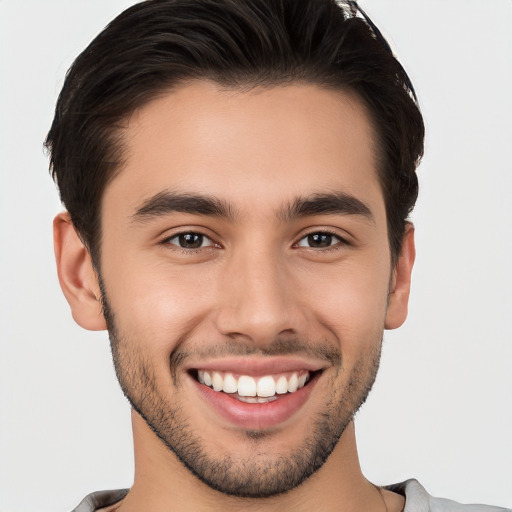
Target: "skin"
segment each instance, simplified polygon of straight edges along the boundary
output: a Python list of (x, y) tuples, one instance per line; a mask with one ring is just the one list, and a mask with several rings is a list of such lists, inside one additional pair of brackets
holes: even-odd
[[(124, 134), (127, 152), (122, 170), (106, 188), (102, 201), (101, 277), (116, 333), (112, 342), (118, 376), (126, 394), (145, 411), (154, 430), (134, 409), (135, 482), (118, 510), (190, 510), (190, 497), (194, 496), (194, 510), (327, 510), (403, 510), (403, 498), (386, 490), (381, 492), (364, 478), (359, 465), (352, 417), (373, 383), (384, 329), (398, 328), (406, 318), (414, 251), (413, 228), (408, 225), (397, 267), (391, 267), (384, 201), (375, 170), (374, 135), (367, 113), (354, 95), (298, 84), (246, 92), (224, 90), (207, 81), (185, 85), (149, 103), (130, 118)], [(276, 346), (291, 346), (297, 341), (297, 353), (281, 357), (299, 357), (323, 369), (303, 406), (280, 424), (254, 432), (229, 422), (197, 392), (197, 385), (186, 369), (201, 367), (225, 352), (250, 362), (271, 357)], [(249, 463), (265, 469), (304, 450), (305, 440), (315, 440), (311, 429), (326, 412), (346, 429), (334, 434), (334, 449), (318, 472), (288, 492), (267, 498), (237, 498), (213, 489), (195, 477), (154, 433), (155, 426), (164, 428), (169, 419), (158, 419), (155, 411), (171, 412), (196, 445), (214, 462), (230, 457), (234, 473), (242, 473)], [(66, 212), (54, 222), (56, 255), (60, 282), (76, 321), (87, 330), (107, 328), (100, 301), (100, 285), (88, 253), (75, 232)], [(140, 212), (150, 199), (161, 193), (190, 194), (212, 197), (229, 205), (230, 216), (164, 211), (157, 215), (141, 216)], [(282, 214), (298, 198), (335, 193), (350, 196), (366, 206), (369, 213), (335, 212), (295, 216)], [(205, 236), (203, 246), (195, 250), (179, 247), (178, 233), (200, 233)], [(307, 236), (317, 232), (333, 234), (326, 247), (311, 247)], [(152, 386), (149, 399), (141, 390), (143, 370), (150, 374)], [(338, 356), (324, 361), (318, 354), (327, 351)], [(178, 353), (184, 361), (172, 364)]]

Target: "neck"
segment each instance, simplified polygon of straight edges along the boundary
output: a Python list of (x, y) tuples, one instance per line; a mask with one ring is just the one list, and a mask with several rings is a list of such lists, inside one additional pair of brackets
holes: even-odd
[[(242, 509), (246, 511), (270, 512), (280, 510), (293, 510), (297, 512), (316, 510), (343, 512), (353, 512), (363, 510), (385, 512), (387, 507), (379, 490), (364, 478), (359, 465), (353, 422), (349, 424), (328, 460), (317, 472), (299, 486), (282, 495), (264, 499), (241, 498), (226, 495), (212, 489), (194, 476), (156, 436), (137, 413), (133, 412), (132, 417), (134, 436), (135, 460), (135, 477), (133, 487), (117, 509), (120, 512), (133, 512), (143, 510), (150, 512), (177, 512), (193, 510), (199, 512), (229, 512)], [(318, 508), (321, 501), (322, 509)]]

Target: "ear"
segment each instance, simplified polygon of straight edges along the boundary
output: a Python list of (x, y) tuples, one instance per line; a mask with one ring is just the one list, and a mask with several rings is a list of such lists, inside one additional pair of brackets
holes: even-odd
[(89, 330), (106, 330), (106, 323), (102, 312), (101, 295), (97, 275), (93, 267), (89, 252), (86, 248), (77, 234), (71, 220), (69, 213), (63, 212), (56, 216), (53, 223), (54, 245), (58, 276), (61, 288), (71, 308), (72, 315), (75, 321), (82, 327)]
[(385, 329), (394, 329), (399, 327), (406, 321), (408, 310), (408, 303), (410, 291), (411, 275), (415, 257), (414, 226), (407, 222), (401, 250), (398, 261), (394, 270), (390, 285), (389, 297), (385, 323)]

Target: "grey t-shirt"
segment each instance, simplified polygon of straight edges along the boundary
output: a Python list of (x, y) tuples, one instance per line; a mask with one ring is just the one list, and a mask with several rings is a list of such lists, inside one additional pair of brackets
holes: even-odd
[(406, 504), (403, 512), (512, 512), (512, 509), (478, 504), (461, 504), (448, 499), (432, 497), (418, 481), (413, 478), (404, 482), (384, 487), (387, 489), (402, 495), (406, 497)]
[[(449, 500), (430, 496), (421, 484), (417, 480), (411, 479), (404, 482), (384, 487), (387, 489), (402, 495), (406, 497), (406, 503), (403, 512), (512, 512), (512, 509), (477, 504), (469, 505), (465, 505)], [(103, 491), (99, 491), (88, 495), (72, 512), (93, 512), (98, 511), (102, 508), (110, 506), (118, 502), (126, 496), (128, 489), (123, 490)]]

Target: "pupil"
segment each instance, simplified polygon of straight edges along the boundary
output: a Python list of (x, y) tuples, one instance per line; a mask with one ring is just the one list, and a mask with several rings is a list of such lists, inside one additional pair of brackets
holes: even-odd
[(199, 234), (193, 233), (183, 234), (179, 235), (179, 243), (181, 247), (186, 248), (198, 248), (202, 246), (203, 240), (203, 236)]
[(315, 247), (319, 248), (328, 247), (332, 244), (332, 235), (328, 234), (316, 233), (317, 234), (312, 234), (308, 236), (308, 243), (311, 247)]

